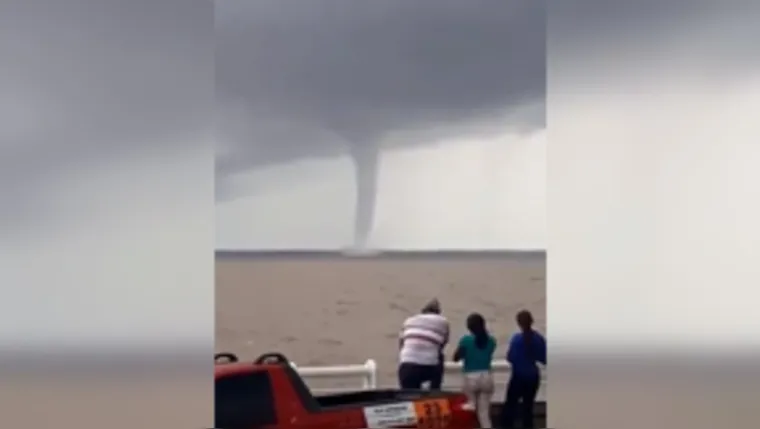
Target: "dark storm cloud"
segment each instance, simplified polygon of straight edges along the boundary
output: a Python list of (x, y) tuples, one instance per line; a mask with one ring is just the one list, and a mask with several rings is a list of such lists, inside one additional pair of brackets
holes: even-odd
[(23, 217), (26, 210), (36, 211), (50, 181), (71, 168), (149, 150), (179, 149), (185, 142), (178, 141), (177, 136), (196, 133), (204, 122), (208, 124), (212, 99), (213, 5), (205, 0), (32, 0), (4, 0), (0, 5), (0, 111), (3, 116), (0, 120), (0, 171), (2, 207), (2, 220), (10, 221), (14, 214)]
[[(368, 242), (375, 212), (380, 155), (384, 136), (397, 131), (431, 131), (438, 136), (462, 134), (461, 127), (478, 123), (481, 133), (513, 127), (520, 130), (544, 127), (544, 109), (533, 109), (534, 115), (516, 115), (511, 125), (503, 120), (513, 110), (528, 105), (542, 105), (545, 97), (545, 2), (537, 1), (386, 0), (382, 1), (316, 0), (306, 2), (287, 0), (227, 0), (215, 2), (215, 37), (217, 105), (217, 200), (230, 199), (253, 190), (233, 190), (228, 180), (232, 174), (249, 169), (311, 157), (348, 155), (353, 162), (356, 182), (355, 247), (363, 247)], [(418, 135), (396, 144), (414, 144), (432, 140)]]
[[(671, 55), (660, 55), (664, 61), (677, 61), (685, 55), (694, 55), (738, 72), (757, 68), (760, 64), (760, 47), (757, 43), (760, 32), (756, 24), (760, 13), (760, 2), (717, 2), (706, 0), (680, 1), (645, 0), (638, 2), (612, 2), (604, 0), (578, 0), (570, 2), (556, 2), (550, 7), (548, 44), (551, 48), (553, 59), (567, 57), (571, 60), (587, 53), (591, 46), (601, 47), (609, 53), (611, 63), (617, 58), (633, 55), (639, 57), (643, 54), (644, 66), (647, 52), (650, 56), (669, 50)], [(674, 36), (679, 38), (676, 45), (669, 45)]]
[[(545, 1), (464, 1), (454, 0), (417, 1), (395, 0), (361, 2), (345, 0), (317, 0), (305, 2), (282, 0), (229, 0), (216, 2), (216, 82), (220, 116), (224, 116), (228, 104), (243, 106), (249, 126), (245, 131), (220, 130), (220, 135), (233, 134), (221, 143), (233, 146), (217, 159), (218, 175), (297, 158), (349, 152), (346, 146), (373, 145), (387, 132), (434, 127), (472, 121), (495, 122), (512, 108), (535, 102), (542, 103), (545, 96)], [(534, 128), (543, 127), (543, 112), (513, 126)], [(269, 120), (288, 120), (289, 131), (271, 132)]]

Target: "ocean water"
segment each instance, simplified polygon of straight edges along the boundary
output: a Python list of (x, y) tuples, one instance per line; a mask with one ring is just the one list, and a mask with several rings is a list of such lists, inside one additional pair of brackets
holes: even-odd
[[(497, 357), (505, 355), (507, 338), (516, 330), (514, 316), (518, 310), (527, 309), (534, 313), (537, 329), (546, 332), (546, 255), (501, 252), (422, 252), (368, 255), (357, 257), (325, 253), (271, 253), (217, 254), (216, 267), (216, 351), (232, 351), (244, 358), (254, 358), (261, 353), (275, 351), (283, 353), (299, 366), (359, 364), (373, 358), (378, 364), (378, 381), (381, 386), (396, 386), (397, 338), (402, 320), (418, 311), (430, 298), (437, 297), (452, 325), (452, 342), (465, 332), (465, 319), (473, 311), (479, 312), (485, 316), (490, 330), (499, 342)], [(359, 385), (355, 379), (306, 380), (313, 389), (326, 389)], [(458, 386), (457, 377), (448, 377), (448, 385)], [(447, 353), (448, 358), (454, 351), (451, 345)]]

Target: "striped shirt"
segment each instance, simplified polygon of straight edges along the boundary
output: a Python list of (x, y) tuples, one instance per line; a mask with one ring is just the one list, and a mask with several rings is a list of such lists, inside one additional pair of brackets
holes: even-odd
[(443, 346), (448, 342), (449, 336), (449, 322), (444, 316), (430, 313), (420, 314), (408, 318), (404, 323), (400, 336), (402, 343), (399, 355), (399, 361), (402, 363), (414, 363), (424, 365), (436, 365), (440, 363), (440, 356)]

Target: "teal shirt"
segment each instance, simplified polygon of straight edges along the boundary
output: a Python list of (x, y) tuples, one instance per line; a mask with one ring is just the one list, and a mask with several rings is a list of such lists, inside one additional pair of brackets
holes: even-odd
[(496, 347), (496, 340), (491, 335), (486, 347), (481, 349), (476, 346), (474, 335), (469, 334), (464, 336), (460, 339), (459, 346), (463, 352), (463, 371), (467, 372), (486, 371), (491, 369), (491, 365)]

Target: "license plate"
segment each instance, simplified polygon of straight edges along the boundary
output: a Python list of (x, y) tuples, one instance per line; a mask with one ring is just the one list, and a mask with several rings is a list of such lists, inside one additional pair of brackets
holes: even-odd
[(449, 428), (451, 421), (451, 411), (448, 399), (436, 399), (432, 400), (421, 401), (415, 403), (415, 411), (417, 419), (417, 428), (434, 429)]

